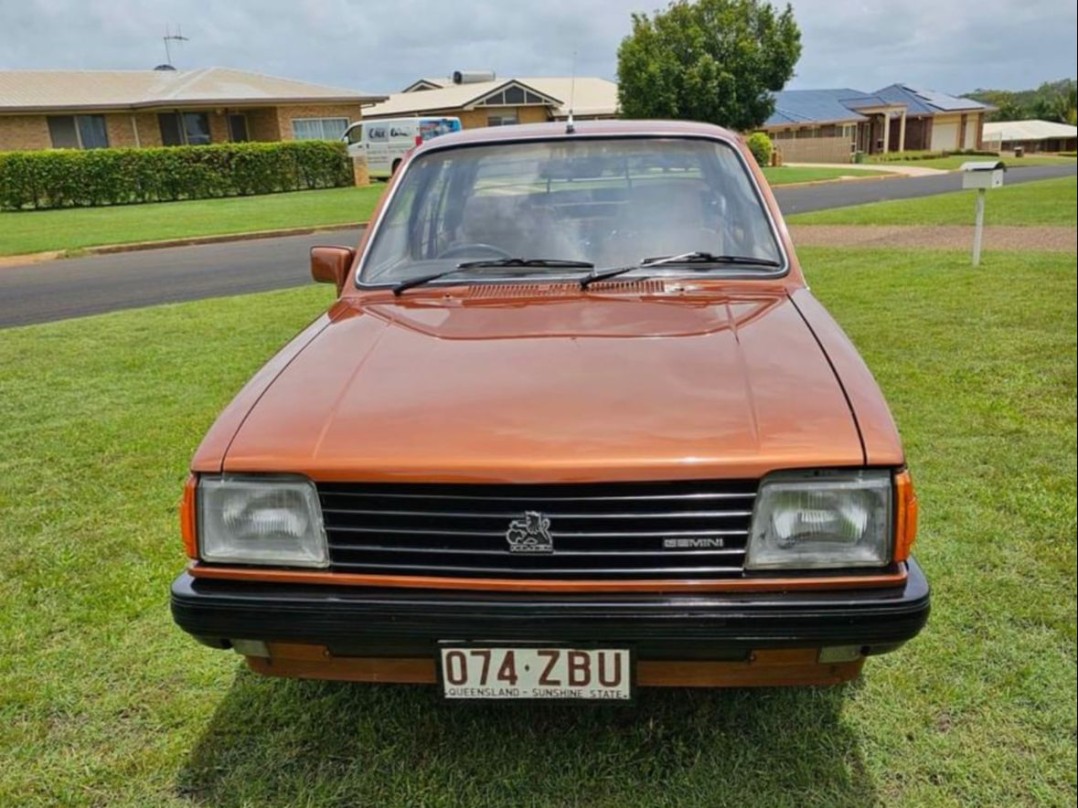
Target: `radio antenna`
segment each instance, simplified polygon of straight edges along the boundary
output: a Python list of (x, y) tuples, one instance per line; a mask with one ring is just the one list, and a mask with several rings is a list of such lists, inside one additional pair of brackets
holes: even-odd
[(168, 24), (166, 24), (163, 40), (166, 52), (166, 65), (172, 66), (170, 46), (170, 42), (185, 42), (190, 40), (183, 35), (181, 27), (177, 25), (176, 34), (172, 33)]
[(575, 94), (575, 79), (577, 51), (574, 49), (572, 62), (571, 81), (571, 87), (569, 103), (569, 109), (566, 128), (566, 134), (571, 134), (575, 133), (575, 127), (573, 115), (574, 100)]

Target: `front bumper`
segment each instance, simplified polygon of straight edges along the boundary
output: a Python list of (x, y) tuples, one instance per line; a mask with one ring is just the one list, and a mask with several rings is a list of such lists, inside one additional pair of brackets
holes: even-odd
[(543, 595), (531, 593), (493, 594), (443, 591), (288, 585), (200, 579), (182, 573), (172, 586), (172, 612), (177, 625), (208, 645), (227, 649), (235, 639), (323, 647), (333, 656), (415, 658), (432, 658), (440, 640), (475, 641), (582, 643), (631, 646), (640, 660), (738, 660), (762, 649), (798, 649), (842, 646), (858, 648), (863, 656), (893, 650), (916, 635), (926, 623), (930, 606), (929, 586), (919, 566), (910, 560), (905, 584), (897, 588), (808, 592), (680, 595)]

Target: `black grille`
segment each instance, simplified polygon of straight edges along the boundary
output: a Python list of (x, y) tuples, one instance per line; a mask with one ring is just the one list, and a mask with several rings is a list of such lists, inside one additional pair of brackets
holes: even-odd
[[(680, 579), (740, 577), (756, 487), (756, 481), (680, 482), (514, 485), (400, 484), (322, 484), (318, 487), (329, 545), (331, 569), (343, 572), (450, 577)], [(524, 520), (527, 511), (546, 518), (554, 552), (511, 552), (507, 534), (513, 520)]]

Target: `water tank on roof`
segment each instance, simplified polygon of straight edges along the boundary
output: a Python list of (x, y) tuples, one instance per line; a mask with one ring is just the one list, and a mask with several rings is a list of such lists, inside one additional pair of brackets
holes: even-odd
[(465, 84), (483, 82), (487, 82), (496, 80), (496, 73), (492, 70), (459, 70), (453, 72), (452, 77), (453, 84)]

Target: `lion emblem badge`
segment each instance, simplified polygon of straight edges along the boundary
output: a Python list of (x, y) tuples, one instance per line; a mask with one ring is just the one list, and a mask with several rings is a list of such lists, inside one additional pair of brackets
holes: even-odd
[(516, 519), (511, 522), (506, 534), (506, 538), (509, 545), (509, 551), (513, 553), (552, 553), (554, 550), (552, 538), (549, 532), (550, 519), (538, 512), (526, 511), (523, 519)]

